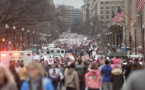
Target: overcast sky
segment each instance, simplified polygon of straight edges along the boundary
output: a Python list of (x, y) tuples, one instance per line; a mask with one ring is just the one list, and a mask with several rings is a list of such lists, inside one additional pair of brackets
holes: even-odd
[(75, 6), (75, 8), (81, 8), (81, 7), (83, 4), (83, 0), (54, 0), (54, 2), (56, 5), (59, 4), (63, 4), (68, 5)]

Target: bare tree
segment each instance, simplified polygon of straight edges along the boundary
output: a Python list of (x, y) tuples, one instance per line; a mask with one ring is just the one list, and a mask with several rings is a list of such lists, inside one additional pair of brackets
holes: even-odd
[(48, 1), (50, 0), (0, 0), (0, 25), (3, 24), (8, 23), (8, 24), (25, 25), (35, 25), (39, 23), (40, 22), (46, 21), (50, 21), (54, 16), (55, 12), (54, 14), (54, 8)]

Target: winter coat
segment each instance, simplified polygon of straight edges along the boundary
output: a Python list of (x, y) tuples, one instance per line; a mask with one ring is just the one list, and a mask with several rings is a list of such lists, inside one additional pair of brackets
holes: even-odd
[(8, 83), (7, 84), (2, 86), (0, 89), (1, 90), (18, 90), (16, 84)]
[[(47, 78), (43, 78), (42, 81), (43, 90), (54, 90), (54, 88), (51, 82), (52, 81)], [(29, 82), (25, 81), (22, 85), (21, 90), (30, 90), (30, 86)]]
[(85, 76), (85, 69), (84, 65), (76, 65), (76, 70), (78, 74), (80, 82), (84, 82)]
[(113, 70), (112, 69), (112, 74), (110, 79), (113, 85), (113, 90), (121, 90), (122, 87), (124, 82), (123, 73), (121, 69), (117, 68)]
[(77, 72), (76, 73), (75, 69), (71, 68), (70, 69), (66, 69), (65, 72), (65, 76), (64, 74), (65, 78), (65, 86), (67, 87), (71, 87), (76, 89), (74, 90), (79, 90), (79, 78)]
[(132, 67), (133, 63), (134, 62), (128, 62), (125, 64), (123, 64), (123, 69), (126, 80), (127, 79), (131, 72)]
[(18, 74), (21, 80), (26, 80), (28, 75), (27, 70), (25, 67), (20, 67), (18, 71)]
[(124, 85), (122, 90), (145, 90), (145, 69), (141, 70), (135, 71), (132, 73), (131, 73)]
[(103, 82), (110, 82), (110, 80), (112, 68), (110, 65), (104, 65), (101, 70), (101, 71), (103, 78)]
[[(85, 74), (85, 83), (87, 88), (88, 87), (88, 88), (92, 88), (92, 89), (100, 89), (102, 87), (101, 71), (100, 70), (89, 70), (89, 72)], [(91, 76), (90, 75), (93, 75), (93, 77), (91, 78)], [(94, 80), (92, 81), (92, 78), (93, 78)], [(94, 76), (95, 74), (96, 76)], [(95, 77), (94, 79), (93, 77)], [(93, 83), (94, 81), (95, 83)], [(91, 78), (91, 79), (90, 78)], [(96, 84), (97, 83), (97, 84)], [(95, 85), (94, 84), (95, 84)], [(92, 87), (93, 87), (93, 88)]]

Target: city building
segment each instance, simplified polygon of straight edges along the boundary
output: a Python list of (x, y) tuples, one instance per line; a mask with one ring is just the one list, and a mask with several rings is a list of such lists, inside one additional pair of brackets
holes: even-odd
[(112, 12), (117, 13), (118, 8), (116, 7), (120, 7), (123, 11), (124, 7), (124, 1), (126, 0), (84, 0), (84, 5), (82, 6), (83, 16), (83, 20), (84, 22), (91, 18), (96, 16), (101, 20), (108, 23), (111, 22), (112, 16)]
[(74, 21), (76, 21), (76, 20), (81, 23), (82, 21), (82, 11), (79, 9), (77, 9), (72, 6), (66, 6), (67, 12), (68, 17), (67, 15), (68, 19), (68, 29), (70, 30)]
[[(139, 12), (138, 12), (136, 8), (137, 0), (125, 0), (125, 4), (124, 8), (125, 6), (124, 10), (126, 14), (125, 17), (125, 22), (124, 37), (124, 44), (126, 40), (126, 46), (129, 46), (129, 33), (131, 33), (132, 38), (132, 42), (131, 42), (133, 53), (135, 50), (135, 46), (138, 52), (140, 47), (141, 49), (142, 47), (142, 36), (141, 38), (142, 34), (141, 29), (142, 28), (144, 29), (143, 25), (145, 25), (145, 4), (143, 7), (140, 14)], [(142, 21), (142, 26), (141, 23), (141, 19)], [(142, 13), (142, 18), (141, 16)]]

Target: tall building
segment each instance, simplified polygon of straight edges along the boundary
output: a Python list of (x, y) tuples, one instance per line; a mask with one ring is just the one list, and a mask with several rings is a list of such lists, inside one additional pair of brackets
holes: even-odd
[(111, 21), (112, 17), (112, 12), (117, 13), (118, 8), (116, 7), (121, 7), (119, 8), (124, 9), (124, 1), (126, 0), (84, 0), (84, 5), (82, 6), (83, 16), (83, 20), (84, 22), (91, 18), (96, 16), (101, 20), (108, 23)]
[[(126, 39), (126, 43), (128, 47), (129, 45), (129, 32), (131, 33), (132, 39), (132, 43), (131, 41), (133, 52), (136, 46), (137, 50), (138, 49), (142, 47), (142, 37), (141, 39), (142, 34), (141, 29), (142, 25), (141, 24), (141, 20), (142, 20), (142, 24), (144, 25), (145, 25), (145, 4), (143, 7), (141, 11), (142, 17), (142, 19), (141, 16), (139, 12), (138, 12), (136, 8), (137, 0), (125, 0), (125, 6), (124, 11), (126, 12), (125, 19), (125, 23), (124, 38), (124, 43)], [(133, 23), (133, 24), (131, 27), (130, 24)], [(135, 38), (135, 34), (136, 36), (136, 41)], [(132, 20), (130, 19), (131, 17), (132, 19)]]
[(81, 23), (82, 21), (82, 11), (79, 9), (77, 9), (72, 6), (66, 6), (67, 12), (68, 17), (67, 15), (68, 19), (68, 29), (70, 30), (74, 21), (76, 20)]

